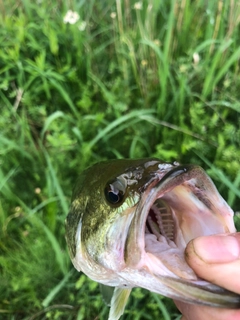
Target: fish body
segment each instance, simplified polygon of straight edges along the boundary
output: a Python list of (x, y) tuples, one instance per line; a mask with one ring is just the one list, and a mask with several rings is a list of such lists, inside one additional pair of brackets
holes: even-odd
[(71, 259), (76, 269), (83, 272), (92, 279), (102, 284), (116, 288), (111, 301), (111, 307), (109, 319), (118, 319), (122, 314), (129, 295), (133, 287), (141, 287), (177, 300), (193, 303), (219, 307), (236, 308), (240, 307), (240, 297), (236, 294), (200, 279), (188, 265), (184, 257), (184, 251), (188, 242), (196, 237), (221, 233), (232, 233), (236, 231), (233, 220), (233, 212), (218, 192), (212, 181), (201, 167), (194, 165), (181, 165), (177, 162), (171, 163), (165, 163), (155, 158), (133, 160), (129, 159), (100, 162), (87, 169), (81, 174), (73, 191), (71, 207), (66, 220), (66, 237)]

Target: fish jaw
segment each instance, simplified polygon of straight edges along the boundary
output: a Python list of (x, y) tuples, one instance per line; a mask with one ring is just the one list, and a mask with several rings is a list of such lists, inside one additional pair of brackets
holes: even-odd
[[(132, 287), (141, 287), (155, 293), (163, 295), (176, 300), (190, 304), (195, 304), (208, 306), (212, 307), (238, 309), (240, 308), (240, 298), (238, 294), (229, 291), (203, 280), (198, 280), (192, 281), (176, 277), (160, 276), (156, 276), (147, 270), (143, 269), (138, 270), (129, 268), (120, 274)], [(134, 275), (134, 282), (133, 279), (133, 273)]]

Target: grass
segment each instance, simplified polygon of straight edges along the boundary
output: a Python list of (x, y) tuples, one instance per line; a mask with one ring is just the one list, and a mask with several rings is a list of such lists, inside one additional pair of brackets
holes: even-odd
[[(221, 193), (236, 212), (240, 206), (240, 104), (239, 37), (240, 7), (238, 2), (174, 0), (161, 2), (154, 0), (136, 3), (132, 1), (47, 1), (0, 1), (0, 111), (0, 293), (0, 315), (6, 319), (106, 319), (108, 311), (101, 298), (98, 285), (74, 270), (70, 262), (64, 237), (64, 223), (76, 177), (85, 167), (100, 160), (115, 158), (134, 158), (154, 156), (167, 161), (177, 160), (183, 163), (194, 163), (202, 165), (213, 179)], [(123, 319), (177, 319), (180, 315), (171, 300), (139, 289), (134, 289)], [(63, 22), (64, 15), (71, 9), (79, 14), (79, 19), (73, 24)], [(236, 225), (240, 231), (239, 219), (236, 214)]]

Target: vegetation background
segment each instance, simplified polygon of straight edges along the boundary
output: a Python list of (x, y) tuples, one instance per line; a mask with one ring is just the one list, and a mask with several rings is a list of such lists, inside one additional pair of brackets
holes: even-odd
[[(153, 0), (138, 2), (130, 0), (70, 0), (66, 1), (56, 0), (0, 0), (0, 224), (0, 318), (5, 319), (107, 319), (108, 309), (103, 302), (97, 285), (73, 269), (66, 249), (64, 223), (71, 197), (71, 190), (80, 171), (91, 164), (100, 160), (114, 158), (134, 158), (154, 156), (167, 161), (177, 160), (183, 163), (196, 163), (204, 167), (217, 185), (218, 189), (235, 211), (240, 209), (240, 63), (240, 1), (174, 0), (165, 1)], [(171, 300), (139, 289), (135, 289), (122, 319), (179, 319), (179, 314)]]

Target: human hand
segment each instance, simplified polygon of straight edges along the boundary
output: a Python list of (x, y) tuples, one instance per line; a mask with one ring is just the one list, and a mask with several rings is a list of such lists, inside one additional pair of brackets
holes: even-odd
[[(229, 290), (240, 294), (240, 233), (228, 234), (200, 237), (190, 241), (185, 251), (187, 262), (196, 273), (200, 277), (213, 283), (223, 287)], [(189, 304), (178, 301), (174, 302), (183, 315), (182, 320), (235, 320), (240, 319), (240, 310), (224, 309), (220, 309), (211, 307)]]

